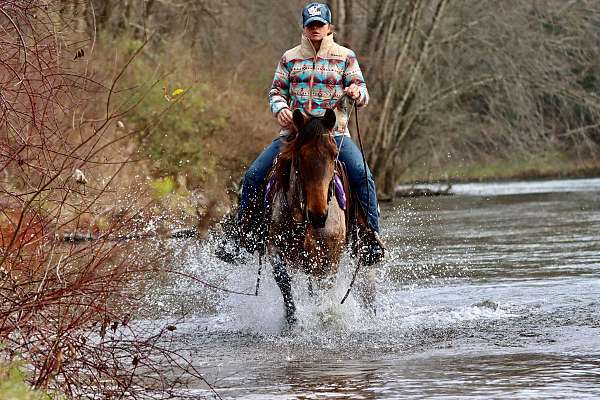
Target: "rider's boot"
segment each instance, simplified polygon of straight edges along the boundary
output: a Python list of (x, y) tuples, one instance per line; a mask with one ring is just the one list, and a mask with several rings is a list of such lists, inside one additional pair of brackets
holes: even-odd
[(219, 242), (215, 251), (215, 256), (224, 262), (235, 265), (243, 262), (244, 260), (240, 251), (240, 230), (237, 223), (236, 213), (232, 213), (224, 219), (222, 223), (223, 231), (223, 235)]
[(382, 260), (385, 255), (385, 247), (377, 231), (373, 230), (368, 224), (361, 209), (356, 215), (355, 224), (352, 237), (353, 238), (352, 255), (358, 257), (360, 265), (367, 266), (372, 265)]
[(246, 207), (238, 209), (238, 213), (233, 213), (223, 224), (224, 238), (218, 246), (215, 254), (219, 259), (232, 264), (239, 264), (245, 260), (241, 253), (243, 247), (250, 255), (257, 251), (260, 255), (264, 255), (266, 251), (266, 227), (265, 216), (268, 208), (264, 202), (264, 187), (258, 194), (250, 197)]
[(261, 210), (260, 212), (246, 212), (243, 217), (238, 220), (234, 215), (231, 219), (233, 221), (227, 221), (223, 223), (224, 229), (224, 237), (217, 246), (215, 254), (221, 260), (234, 265), (242, 263), (244, 259), (240, 249), (244, 248), (250, 254), (258, 251), (262, 256), (265, 252), (265, 229)]
[(251, 254), (257, 251), (262, 255), (265, 253), (265, 242), (266, 232), (265, 225), (263, 221), (263, 216), (264, 210), (254, 210), (251, 212), (246, 212), (244, 216), (238, 221), (239, 227), (239, 242), (242, 247), (246, 249), (247, 252)]
[(369, 266), (379, 262), (385, 257), (385, 247), (377, 231), (368, 228), (363, 230), (360, 239), (361, 244), (358, 250), (358, 256), (360, 265)]

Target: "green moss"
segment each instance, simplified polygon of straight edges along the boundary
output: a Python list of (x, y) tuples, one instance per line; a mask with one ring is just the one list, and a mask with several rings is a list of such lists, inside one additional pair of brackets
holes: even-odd
[(596, 75), (592, 73), (587, 72), (577, 81), (587, 92), (596, 93), (596, 94), (600, 92), (600, 81)]
[(546, 33), (552, 35), (558, 35), (563, 34), (565, 30), (561, 23), (560, 18), (556, 16), (550, 15), (544, 20), (542, 20), (542, 26)]
[(161, 200), (171, 193), (175, 190), (175, 181), (170, 177), (165, 177), (159, 179), (153, 180), (150, 185), (153, 190), (153, 197), (157, 200)]
[(26, 383), (26, 376), (19, 367), (18, 364), (12, 363), (14, 364), (6, 365), (0, 364), (0, 398), (7, 400), (49, 400), (57, 397), (49, 394), (34, 390)]

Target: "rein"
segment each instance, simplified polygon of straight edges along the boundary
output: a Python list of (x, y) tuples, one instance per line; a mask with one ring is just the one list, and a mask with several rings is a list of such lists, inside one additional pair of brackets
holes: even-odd
[[(370, 190), (370, 186), (368, 185), (367, 166), (366, 160), (363, 148), (362, 139), (360, 133), (358, 114), (358, 109), (355, 101), (354, 103), (354, 107), (356, 115), (355, 118), (357, 134), (359, 141), (360, 148), (362, 156), (364, 171), (364, 177), (368, 192)], [(357, 261), (357, 265), (352, 277), (352, 279), (346, 293), (342, 299), (340, 304), (344, 304), (352, 289), (361, 266), (362, 265)], [(367, 204), (367, 208), (366, 215), (367, 213), (367, 220), (370, 207), (370, 193), (368, 193)], [(341, 144), (340, 147), (341, 150)]]
[[(350, 120), (352, 112), (354, 110), (356, 115), (355, 117), (356, 129), (363, 162), (364, 174), (365, 183), (368, 191), (370, 191), (370, 187), (368, 183), (367, 166), (359, 125), (358, 112), (358, 108), (355, 100), (351, 98), (345, 93), (335, 103), (332, 108), (334, 109), (338, 108), (341, 103), (345, 98), (349, 98), (352, 105), (348, 114), (348, 121)], [(361, 266), (357, 261), (357, 265), (352, 276), (352, 279), (346, 292), (342, 299), (340, 304), (344, 304), (352, 289)], [(338, 152), (336, 158), (336, 165), (339, 158), (345, 135), (343, 135), (338, 148)], [(370, 192), (367, 198), (367, 220), (370, 207)]]
[[(335, 103), (332, 108), (334, 109), (339, 108), (339, 106), (344, 99), (349, 98), (351, 103), (353, 103), (354, 107), (351, 107), (349, 112), (348, 115), (348, 121), (350, 120), (352, 113), (352, 112), (356, 107), (356, 101), (348, 96), (345, 92)], [(342, 138), (339, 145), (337, 155), (335, 160), (336, 164), (337, 164), (343, 143), (344, 139), (346, 135), (342, 135)], [(361, 153), (362, 151), (362, 146), (361, 148)]]

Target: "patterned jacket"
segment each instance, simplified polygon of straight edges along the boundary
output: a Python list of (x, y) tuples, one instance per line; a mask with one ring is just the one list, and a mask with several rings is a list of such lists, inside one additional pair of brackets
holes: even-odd
[[(365, 82), (356, 57), (355, 53), (351, 50), (335, 43), (332, 33), (323, 39), (319, 50), (316, 54), (313, 46), (309, 39), (303, 36), (300, 45), (289, 50), (284, 53), (277, 67), (271, 88), (269, 92), (269, 99), (271, 110), (275, 117), (279, 111), (285, 108), (295, 109), (300, 108), (309, 114), (318, 116), (323, 114), (326, 108), (331, 108), (344, 93), (344, 89), (353, 83), (359, 86), (360, 96), (357, 102), (358, 107), (368, 104), (369, 96)], [(335, 110), (338, 122), (335, 133), (349, 135), (347, 127), (348, 111)], [(284, 135), (288, 132), (284, 129), (280, 134)]]

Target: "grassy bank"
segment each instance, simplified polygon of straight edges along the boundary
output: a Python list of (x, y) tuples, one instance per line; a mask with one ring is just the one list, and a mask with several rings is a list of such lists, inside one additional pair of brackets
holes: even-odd
[(63, 397), (56, 394), (52, 395), (46, 392), (31, 389), (31, 387), (26, 381), (26, 377), (21, 368), (15, 363), (10, 364), (0, 364), (0, 398), (6, 400), (40, 400), (63, 399)]
[(557, 178), (579, 178), (600, 176), (600, 159), (587, 158), (583, 160), (567, 154), (555, 153), (547, 153), (526, 158), (504, 159), (496, 160), (492, 159), (475, 162), (467, 162), (461, 161), (448, 163), (442, 167), (418, 167), (410, 170), (402, 176), (402, 182), (429, 182), (444, 181), (455, 182), (478, 181), (521, 180)]

